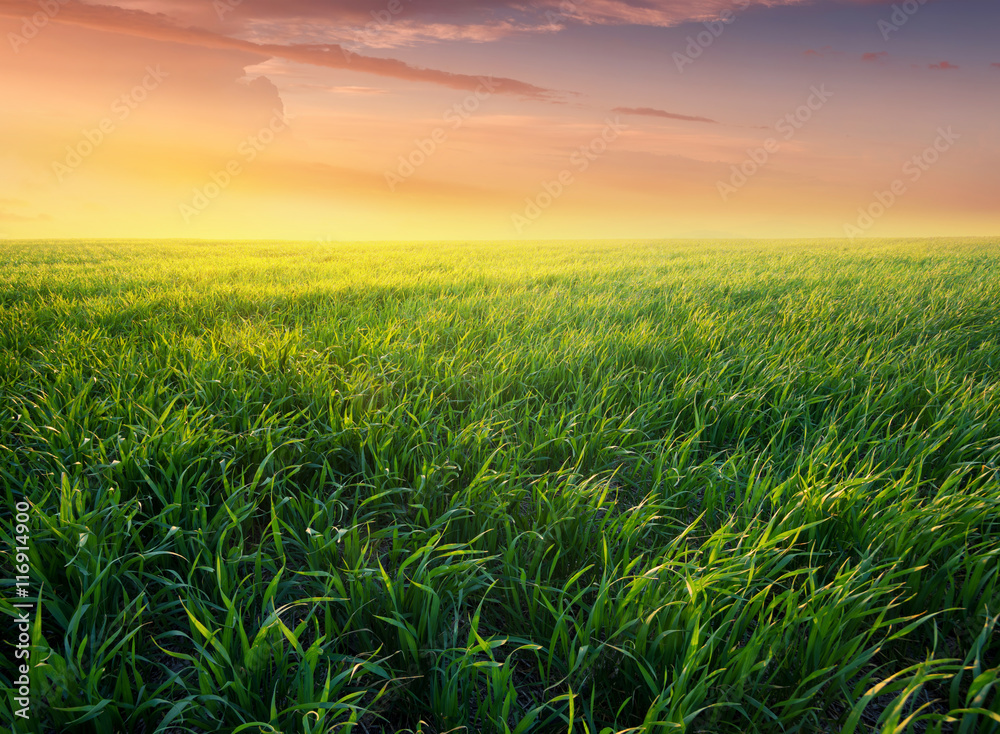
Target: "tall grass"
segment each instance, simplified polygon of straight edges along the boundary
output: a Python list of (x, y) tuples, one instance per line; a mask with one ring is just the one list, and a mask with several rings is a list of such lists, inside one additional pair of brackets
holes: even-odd
[[(35, 730), (86, 732), (704, 732), (1000, 732), (997, 625), (1000, 603), (1000, 246), (995, 241), (932, 241), (749, 243), (356, 244), (97, 242), (0, 243), (0, 471), (5, 579), (11, 579), (12, 505), (25, 498), (32, 506), (31, 562), (41, 610), (33, 626)], [(11, 689), (13, 653), (7, 649), (0, 682)]]

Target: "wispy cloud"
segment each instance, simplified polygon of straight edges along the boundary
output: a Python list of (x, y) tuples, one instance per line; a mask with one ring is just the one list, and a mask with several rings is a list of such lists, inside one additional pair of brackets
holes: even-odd
[[(70, 0), (51, 22), (206, 48), (248, 52), (314, 66), (350, 70), (409, 81), (429, 83), (466, 91), (474, 91), (482, 86), (482, 76), (414, 66), (398, 59), (373, 57), (355, 53), (339, 44), (300, 44), (284, 45), (243, 40), (200, 28), (178, 26), (165, 15), (108, 6), (90, 5)], [(567, 93), (541, 87), (512, 78), (494, 77), (489, 80), (496, 92), (535, 100), (562, 101)], [(19, 18), (28, 16), (37, 11), (37, 6), (26, 0), (5, 0), (0, 6), (0, 16)]]
[(862, 55), (862, 61), (872, 63), (886, 60), (889, 56), (889, 52), (870, 52)]
[(652, 117), (684, 121), (715, 124), (719, 124), (718, 121), (709, 118), (698, 116), (692, 116), (680, 114), (658, 109), (645, 107), (636, 108), (622, 107), (617, 107), (612, 111), (620, 114)]
[(838, 56), (842, 55), (842, 52), (836, 50), (831, 46), (825, 46), (818, 49), (808, 49), (802, 53), (807, 57), (815, 57)]
[[(258, 42), (293, 43), (332, 43), (359, 42), (368, 48), (388, 48), (453, 40), (488, 42), (519, 34), (559, 31), (571, 25), (631, 25), (653, 27), (672, 27), (688, 23), (716, 20), (724, 12), (736, 13), (756, 9), (810, 4), (813, 0), (671, 0), (665, 3), (646, 0), (432, 0), (400, 0), (398, 9), (382, 22), (377, 17), (386, 15), (388, 5), (367, 0), (245, 0), (234, 5), (239, 11), (227, 15), (224, 24), (228, 31), (240, 29), (240, 35)], [(130, 9), (155, 7), (156, 11), (175, 19), (211, 21), (207, 10), (212, 4), (206, 0), (105, 0), (107, 5)], [(892, 0), (836, 0), (848, 4), (888, 3)]]

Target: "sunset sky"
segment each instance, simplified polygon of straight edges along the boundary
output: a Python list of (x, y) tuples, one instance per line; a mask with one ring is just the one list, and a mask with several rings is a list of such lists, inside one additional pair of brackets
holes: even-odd
[(175, 0), (0, 0), (0, 237), (152, 237), (338, 240), (726, 237), (989, 235), (1000, 234), (1000, 3), (995, 0), (867, 0)]

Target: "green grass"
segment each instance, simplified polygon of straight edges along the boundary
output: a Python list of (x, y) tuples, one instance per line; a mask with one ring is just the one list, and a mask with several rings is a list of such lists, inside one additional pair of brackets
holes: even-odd
[[(936, 241), (721, 243), (393, 244), (0, 242), (0, 435), (5, 598), (11, 599), (14, 502), (31, 502), (31, 571), (42, 602), (32, 629), (36, 729), (72, 732), (730, 732), (999, 732), (1000, 511), (1000, 242)], [(13, 647), (7, 642), (0, 683), (11, 688)]]

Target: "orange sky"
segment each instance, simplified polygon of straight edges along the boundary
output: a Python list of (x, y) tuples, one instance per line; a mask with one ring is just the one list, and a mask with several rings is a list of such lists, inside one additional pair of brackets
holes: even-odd
[(313, 239), (318, 240), (736, 236), (740, 237), (990, 235), (1000, 232), (1000, 48), (996, 44), (1000, 7), (994, 0), (932, 0), (899, 17), (891, 3), (838, 0), (536, 0), (241, 0), (122, 0), (112, 3), (47, 0), (0, 0), (0, 96), (0, 237), (188, 237)]

